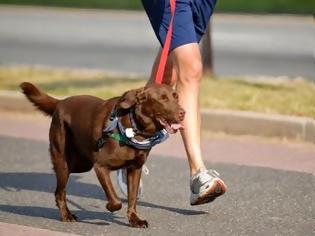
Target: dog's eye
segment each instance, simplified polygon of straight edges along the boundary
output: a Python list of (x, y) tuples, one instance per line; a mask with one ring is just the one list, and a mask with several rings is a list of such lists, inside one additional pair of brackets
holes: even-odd
[(172, 95), (174, 99), (178, 100), (178, 95), (175, 91)]
[(162, 94), (161, 96), (161, 100), (165, 102), (168, 102), (169, 100), (168, 96), (166, 94)]

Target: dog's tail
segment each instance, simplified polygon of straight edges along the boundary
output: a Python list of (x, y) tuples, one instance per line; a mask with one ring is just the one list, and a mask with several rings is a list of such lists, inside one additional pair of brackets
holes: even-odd
[(20, 86), (23, 92), (29, 101), (33, 103), (38, 109), (48, 115), (52, 116), (54, 112), (59, 101), (59, 100), (48, 95), (39, 90), (37, 87), (32, 84), (28, 82), (24, 82), (20, 84)]

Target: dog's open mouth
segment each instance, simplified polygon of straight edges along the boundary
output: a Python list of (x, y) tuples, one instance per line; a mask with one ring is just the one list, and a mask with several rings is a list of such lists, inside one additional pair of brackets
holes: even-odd
[(158, 118), (159, 121), (161, 125), (165, 128), (168, 133), (172, 134), (176, 133), (179, 129), (183, 129), (184, 128), (182, 124), (178, 123), (171, 123), (162, 118)]

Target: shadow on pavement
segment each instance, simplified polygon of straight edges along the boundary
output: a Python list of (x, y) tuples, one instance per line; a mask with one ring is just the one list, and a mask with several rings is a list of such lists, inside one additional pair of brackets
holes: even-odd
[[(45, 192), (53, 194), (55, 190), (55, 175), (48, 173), (15, 173), (0, 173), (0, 188), (6, 191), (18, 192), (22, 190), (27, 190)], [(97, 184), (84, 183), (79, 181), (81, 177), (74, 175), (75, 176), (70, 176), (67, 187), (67, 194), (79, 197), (98, 199), (102, 200), (106, 197), (102, 189)], [(0, 205), (0, 210), (3, 210), (18, 214), (24, 214), (34, 216), (46, 217), (54, 219), (57, 219), (59, 214), (57, 209), (44, 208), (43, 211), (38, 211), (41, 215), (35, 215), (39, 207), (21, 207)], [(184, 215), (196, 215), (207, 214), (206, 212), (193, 210), (183, 209), (159, 205), (142, 201), (138, 201), (137, 205), (146, 207), (162, 209)], [(87, 216), (92, 215), (92, 218), (99, 218), (103, 219), (104, 215), (102, 211), (102, 217), (97, 215), (100, 213), (94, 212), (89, 212), (76, 203), (71, 200), (67, 201), (81, 210), (78, 211), (83, 211), (87, 214), (82, 214), (83, 218), (80, 216), (80, 220)], [(41, 212), (48, 212), (48, 215), (44, 214)], [(106, 214), (113, 215), (107, 211)], [(127, 200), (122, 199), (123, 203)], [(106, 215), (106, 221), (109, 216)]]
[[(7, 205), (0, 205), (0, 210), (2, 211), (20, 215), (35, 217), (42, 217), (55, 220), (59, 220), (59, 211), (57, 208), (55, 209), (44, 207), (23, 206)], [(73, 210), (72, 213), (73, 213), (79, 217), (79, 218), (78, 222), (90, 224), (105, 225), (109, 225), (108, 221), (109, 222), (124, 226), (130, 226), (126, 223), (116, 220), (123, 217), (116, 216), (113, 214), (109, 212), (99, 212), (84, 210)], [(96, 220), (94, 219), (98, 219), (104, 221), (106, 222), (96, 222), (86, 221), (89, 220)]]

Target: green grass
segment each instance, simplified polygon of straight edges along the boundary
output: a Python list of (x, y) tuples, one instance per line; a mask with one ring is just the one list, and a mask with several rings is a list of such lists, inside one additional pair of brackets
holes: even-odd
[(247, 0), (218, 0), (217, 11), (230, 12), (258, 13), (282, 13), (305, 14), (315, 14), (315, 0), (251, 0), (253, 1)]
[(315, 84), (309, 81), (301, 79), (293, 80), (287, 80), (261, 81), (238, 79), (220, 79), (218, 80), (204, 80), (201, 91), (201, 106), (204, 107), (216, 109), (229, 109), (247, 111), (254, 111), (272, 114), (282, 114), (298, 116), (305, 116), (315, 118)]
[[(315, 0), (251, 0), (218, 0), (217, 7), (217, 12), (233, 12), (256, 13), (282, 13), (305, 14), (315, 14)], [(54, 6), (72, 7), (89, 8), (121, 9), (136, 10), (142, 10), (141, 0), (0, 0), (0, 4), (16, 4), (31, 5)]]
[(114, 75), (99, 71), (85, 70), (58, 69), (41, 67), (0, 67), (0, 89), (17, 90), (19, 89), (18, 85), (24, 81), (28, 81), (34, 83), (47, 92), (59, 96), (63, 96), (83, 94), (88, 94), (106, 98), (120, 95), (127, 89), (131, 89), (141, 87), (144, 85), (144, 79), (138, 78), (128, 79)]
[[(315, 118), (315, 83), (303, 79), (289, 80), (282, 79), (254, 80), (246, 80), (241, 78), (217, 79), (212, 79), (204, 78), (201, 87), (201, 105), (203, 108), (222, 109), (227, 109), (249, 111), (254, 111), (273, 114), (283, 114), (299, 116), (303, 116)], [(129, 78), (108, 74), (104, 72), (87, 70), (79, 70), (57, 69), (38, 67), (0, 67), (0, 90), (19, 90), (18, 85), (24, 81), (29, 81), (34, 83), (47, 92), (54, 95), (67, 96), (81, 94), (87, 94), (107, 98), (120, 95), (127, 90), (144, 86), (147, 81), (143, 78)]]
[(52, 6), (72, 7), (87, 8), (95, 8), (114, 9), (118, 9), (137, 10), (142, 9), (142, 7), (141, 0), (0, 0), (0, 3), (5, 4), (14, 4), (29, 5)]

